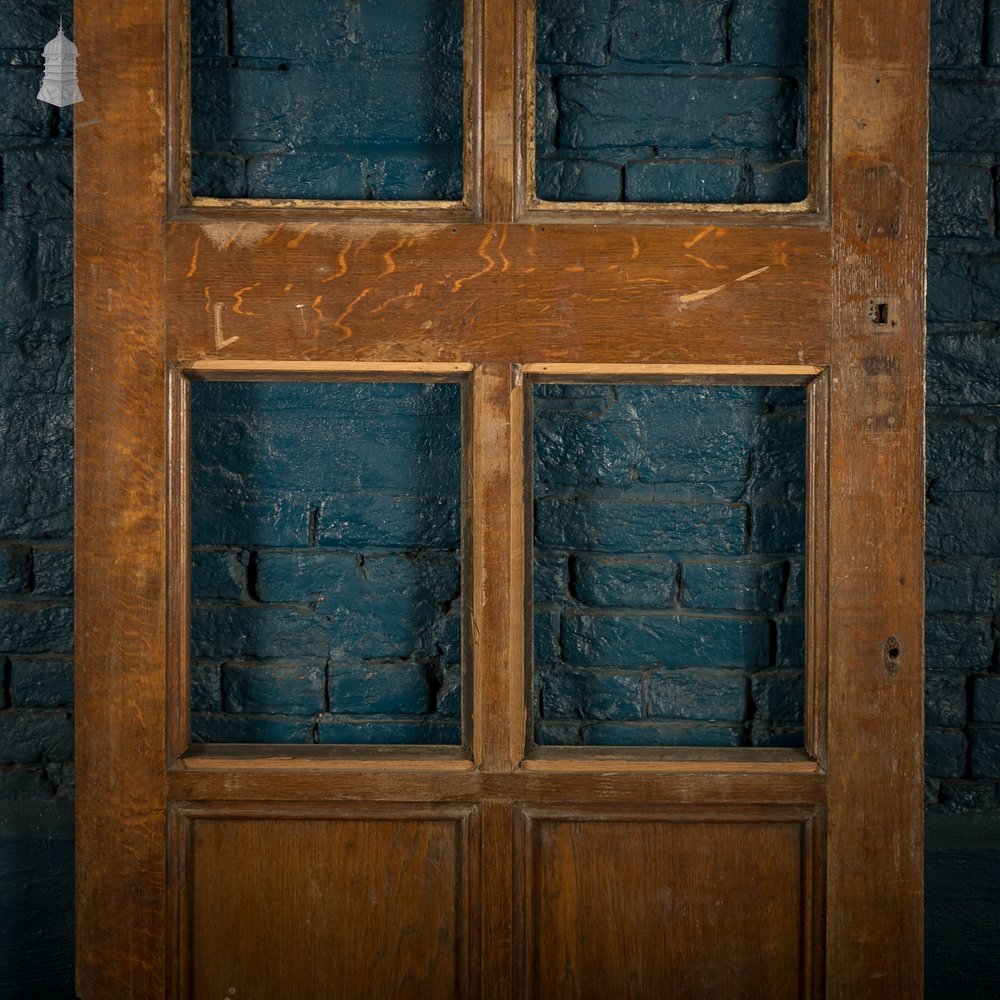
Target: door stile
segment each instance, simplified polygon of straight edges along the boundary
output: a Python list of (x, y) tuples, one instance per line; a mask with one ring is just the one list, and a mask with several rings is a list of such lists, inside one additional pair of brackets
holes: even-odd
[(162, 996), (164, 988), (166, 596), (166, 399), (164, 358), (165, 72), (164, 4), (150, 0), (134, 0), (121, 9), (82, 4), (74, 27), (81, 50), (102, 55), (80, 63), (81, 86), (89, 98), (76, 114), (75, 189), (80, 192), (75, 211), (76, 281), (75, 345), (76, 405), (75, 583), (76, 599), (76, 806), (77, 992), (89, 1000)]
[(830, 430), (830, 663), (827, 989), (829, 998), (918, 997), (922, 996), (922, 775), (923, 419), (928, 23), (925, 0), (887, 4), (840, 2), (834, 13), (834, 65), (832, 166), (834, 266)]

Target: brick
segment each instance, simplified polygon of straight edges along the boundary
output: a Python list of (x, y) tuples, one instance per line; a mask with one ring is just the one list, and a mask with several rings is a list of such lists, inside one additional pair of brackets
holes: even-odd
[(73, 637), (73, 618), (72, 609), (64, 606), (52, 606), (28, 603), (14, 604), (6, 601), (0, 608), (0, 650), (9, 653), (68, 653), (72, 651)]
[(544, 667), (559, 662), (561, 656), (560, 637), (561, 618), (558, 611), (545, 611), (541, 612), (536, 610), (533, 617), (533, 652), (536, 671)]
[(53, 784), (49, 779), (48, 768), (12, 765), (8, 766), (0, 765), (0, 804), (13, 800), (36, 799), (46, 799), (51, 797), (54, 791)]
[(19, 545), (1, 545), (0, 550), (0, 592), (8, 594), (22, 593), (30, 587), (31, 573), (31, 552), (27, 547)]
[(0, 712), (0, 763), (27, 764), (43, 761), (68, 761), (73, 759), (73, 728), (70, 715), (66, 711), (27, 709), (8, 709)]
[(676, 564), (669, 560), (637, 560), (574, 558), (570, 565), (570, 591), (576, 599), (591, 606), (632, 607), (668, 607), (675, 602)]
[(426, 665), (419, 663), (399, 664), (365, 664), (358, 666), (335, 665), (330, 667), (329, 686), (329, 711), (334, 714), (372, 714), (425, 715), (433, 710), (433, 692)]
[(931, 0), (931, 67), (936, 68), (973, 68), (981, 65), (982, 55), (983, 3), (979, 0)]
[(214, 152), (201, 152), (194, 148), (191, 158), (191, 189), (194, 196), (199, 197), (228, 198), (240, 198), (249, 196), (247, 181), (247, 163), (246, 158), (230, 154)]
[(190, 5), (190, 38), (191, 56), (195, 64), (208, 57), (227, 55), (227, 39), (229, 24), (227, 0), (194, 0)]
[(786, 553), (793, 554), (803, 553), (805, 548), (805, 506), (800, 503), (777, 502), (754, 505), (751, 510), (751, 535), (750, 546), (752, 552), (766, 554)]
[(990, 170), (961, 164), (931, 164), (929, 178), (929, 233), (931, 237), (987, 238), (993, 235), (994, 224), (993, 179)]
[(805, 622), (803, 616), (798, 614), (788, 614), (779, 616), (775, 622), (776, 630), (776, 648), (775, 665), (780, 668), (788, 668), (803, 669), (805, 665)]
[(928, 338), (927, 376), (928, 380), (928, 404), (933, 405), (1000, 405), (1000, 337), (991, 334), (971, 333), (933, 335)]
[(973, 319), (991, 322), (995, 321), (1000, 314), (1000, 260), (991, 256), (977, 260), (973, 269), (972, 304)]
[(223, 551), (204, 551), (194, 550), (191, 554), (191, 589), (192, 599), (196, 601), (207, 599), (245, 599), (247, 595), (247, 574), (251, 554), (244, 549), (228, 549)]
[(666, 149), (722, 149), (741, 148), (789, 152), (795, 144), (795, 84), (786, 79), (767, 77), (748, 78), (661, 76), (608, 74), (563, 76), (559, 81), (559, 98), (563, 113), (560, 135), (562, 148), (575, 150), (655, 146)]
[(611, 53), (615, 58), (650, 65), (669, 63), (716, 65), (724, 63), (726, 55), (725, 23), (726, 3), (722, 0), (705, 0), (698, 5), (697, 14), (693, 16), (691, 5), (683, 0), (655, 0), (643, 4), (616, 3), (611, 40)]
[(933, 482), (936, 495), (947, 492), (979, 491), (1000, 493), (1000, 443), (997, 425), (991, 420), (964, 417), (947, 419), (930, 417), (927, 428), (927, 476)]
[(772, 726), (762, 721), (755, 720), (752, 724), (750, 744), (756, 748), (802, 748), (804, 744), (804, 733), (801, 728), (791, 727)]
[(536, 192), (539, 198), (555, 201), (615, 202), (622, 200), (622, 167), (617, 164), (591, 160), (539, 158), (536, 167)]
[(543, 674), (540, 687), (541, 716), (546, 719), (565, 717), (589, 719), (634, 720), (642, 717), (643, 696), (641, 673), (617, 673), (601, 670), (563, 669)]
[(195, 661), (191, 665), (191, 687), (190, 692), (192, 713), (217, 713), (222, 711), (222, 668), (220, 664)]
[(772, 727), (801, 727), (804, 720), (805, 708), (805, 677), (801, 671), (767, 671), (754, 674), (751, 678), (751, 696), (756, 707), (755, 723), (760, 722)]
[(777, 611), (781, 598), (784, 569), (784, 563), (741, 560), (713, 561), (698, 561), (686, 560), (682, 567), (681, 600), (688, 607), (746, 611)]
[(805, 478), (806, 456), (806, 421), (804, 415), (781, 413), (764, 415), (757, 424), (753, 453), (753, 475), (759, 480), (778, 483), (803, 482)]
[(326, 658), (334, 643), (354, 645), (363, 641), (363, 634), (357, 629), (350, 637), (339, 634), (329, 618), (312, 613), (282, 608), (196, 606), (192, 609), (191, 634), (193, 656), (208, 659), (272, 659), (292, 656)]
[(40, 83), (38, 69), (31, 66), (0, 66), (0, 92), (4, 98), (0, 103), (0, 139), (13, 140), (36, 140), (49, 134), (50, 124), (57, 115), (54, 108), (36, 99)]
[(804, 159), (788, 159), (781, 162), (751, 162), (752, 170), (752, 195), (748, 200), (752, 202), (773, 203), (792, 203), (804, 200), (808, 194), (808, 162)]
[(292, 716), (317, 714), (324, 708), (326, 678), (324, 662), (316, 663), (226, 663), (222, 672), (223, 711), (235, 714), (270, 714)]
[(975, 722), (984, 723), (1000, 723), (1000, 675), (980, 675), (973, 678), (973, 698), (972, 717)]
[(743, 550), (745, 508), (739, 504), (619, 502), (583, 498), (577, 501), (556, 499), (540, 499), (536, 501), (535, 537), (537, 543), (543, 546), (598, 552), (632, 552), (639, 553), (695, 551), (706, 554), (741, 554)]
[(928, 560), (925, 567), (925, 581), (926, 609), (927, 613), (946, 612), (973, 614), (991, 614), (997, 602), (998, 563), (992, 560), (962, 558), (949, 560)]
[(74, 696), (73, 663), (67, 659), (33, 659), (14, 657), (11, 661), (10, 693), (12, 706), (16, 708), (48, 708), (73, 706)]
[(960, 727), (965, 725), (967, 712), (966, 678), (962, 675), (933, 673), (925, 675), (925, 719), (927, 726)]
[(967, 80), (955, 81), (936, 80), (931, 88), (930, 111), (930, 147), (939, 153), (947, 151), (965, 151), (981, 153), (1000, 151), (1000, 88), (991, 82)]
[(931, 500), (926, 509), (926, 552), (933, 556), (977, 555), (990, 556), (1000, 551), (1000, 496), (993, 493), (966, 492), (949, 494)]
[(806, 568), (804, 559), (791, 559), (787, 562), (788, 574), (783, 605), (786, 610), (803, 609), (805, 602)]
[(928, 253), (927, 319), (929, 323), (966, 322), (973, 317), (973, 293), (974, 277), (965, 258), (957, 254), (946, 254), (932, 249)]
[(569, 595), (568, 584), (569, 573), (567, 558), (559, 556), (547, 556), (536, 553), (533, 562), (533, 600), (535, 604), (545, 604), (567, 600)]
[(808, 59), (809, 0), (736, 0), (732, 7), (730, 59), (731, 63), (783, 67), (806, 67)]
[(931, 616), (926, 619), (925, 628), (926, 665), (928, 670), (943, 670), (986, 671), (990, 664), (993, 646), (990, 621)]
[(976, 726), (970, 728), (971, 749), (970, 758), (970, 776), (974, 779), (986, 779), (995, 780), (1000, 773), (1000, 726)]
[(696, 669), (686, 670), (654, 671), (649, 678), (649, 712), (651, 716), (706, 721), (741, 722), (747, 711), (747, 678), (741, 672)]
[(297, 744), (313, 742), (315, 723), (312, 719), (288, 718), (273, 715), (263, 716), (239, 716), (212, 714), (193, 714), (191, 718), (192, 741), (196, 743), (238, 743)]
[(955, 778), (964, 776), (966, 767), (967, 741), (965, 736), (961, 731), (945, 729), (927, 729), (925, 733), (925, 770), (928, 776), (943, 778)]
[(1000, 66), (1000, 5), (994, 0), (987, 0), (988, 6), (986, 28), (987, 33), (986, 56), (986, 63), (990, 66)]
[(324, 717), (320, 719), (317, 729), (318, 743), (327, 744), (457, 745), (461, 743), (461, 729), (457, 722), (430, 720), (360, 720)]
[(73, 569), (74, 564), (72, 550), (43, 548), (37, 547), (33, 550), (32, 571), (35, 593), (39, 595), (66, 597), (72, 595), (74, 586)]
[(441, 719), (457, 719), (461, 716), (462, 704), (462, 672), (460, 663), (440, 665), (432, 664), (429, 668), (428, 673), (432, 687), (437, 686), (436, 694), (435, 715)]
[[(6, 2), (0, 5), (0, 50), (30, 49), (36, 51), (38, 65), (42, 64), (41, 48), (58, 26), (60, 17), (64, 16), (64, 28), (67, 36), (73, 37), (73, 14), (71, 8), (63, 11), (63, 5), (53, 0), (35, 0), (31, 3)], [(51, 34), (46, 34), (51, 27)]]
[(632, 615), (607, 614), (598, 616), (574, 615), (564, 617), (562, 632), (563, 655), (566, 661), (575, 665), (597, 667), (642, 667), (646, 666), (740, 668), (752, 669), (766, 665), (769, 658), (769, 634), (766, 622), (741, 618), (688, 616), (660, 614)]
[(600, 67), (608, 64), (610, 57), (610, 34), (611, 0), (539, 0), (536, 16), (536, 59), (542, 64)]
[(455, 495), (443, 498), (422, 496), (368, 495), (339, 498), (322, 504), (319, 515), (318, 541), (320, 545), (342, 548), (387, 547), (456, 549), (459, 544), (459, 503), (456, 489)]
[(742, 727), (708, 722), (656, 722), (644, 723), (612, 722), (590, 722), (582, 727), (582, 740), (584, 744), (598, 746), (656, 746), (733, 747), (741, 745), (743, 737)]
[(696, 160), (660, 159), (637, 163), (629, 163), (625, 176), (626, 201), (707, 203), (705, 202), (753, 202), (753, 173), (749, 163), (732, 160)]
[(5, 150), (3, 157), (3, 208), (22, 224), (30, 224), (43, 219), (72, 220), (73, 169), (71, 149), (49, 147), (40, 149)]

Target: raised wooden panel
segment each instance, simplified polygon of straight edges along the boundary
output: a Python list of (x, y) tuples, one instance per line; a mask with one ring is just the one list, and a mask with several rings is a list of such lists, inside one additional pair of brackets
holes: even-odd
[(272, 808), (271, 814), (189, 814), (178, 821), (183, 874), (180, 928), (182, 961), (178, 996), (195, 1000), (273, 1000), (277, 998), (359, 1000), (381, 997), (397, 1000), (441, 1000), (468, 996), (469, 895), (476, 855), (474, 813), (438, 808), (435, 812), (383, 812), (373, 807), (342, 815), (293, 814)]
[(169, 232), (167, 274), (173, 312), (168, 334), (168, 357), (185, 363), (205, 358), (270, 360), (487, 361), (616, 363), (825, 364), (829, 356), (829, 234), (812, 227), (560, 225), (524, 226), (416, 226), (246, 220), (239, 222), (175, 222)]
[(576, 814), (530, 813), (525, 831), (524, 874), (526, 996), (543, 1000), (611, 1000), (658, 997), (715, 1000), (771, 1000), (813, 995), (809, 986), (813, 919), (812, 822), (773, 810), (769, 819), (750, 807), (740, 815), (609, 815), (583, 810)]

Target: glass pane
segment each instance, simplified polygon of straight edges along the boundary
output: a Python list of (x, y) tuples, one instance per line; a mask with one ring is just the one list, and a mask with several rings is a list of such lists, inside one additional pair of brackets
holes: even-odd
[(192, 191), (195, 196), (324, 199), (461, 199), (463, 186), (463, 115), (462, 0), (299, 0), (284, 4), (244, 0), (191, 0), (192, 68)]
[(542, 744), (728, 746), (802, 746), (804, 686), (805, 389), (800, 388), (652, 385), (536, 385), (534, 389), (534, 539), (535, 739)]
[(799, 201), (806, 196), (808, 0), (536, 0), (537, 196), (552, 201), (738, 203)]
[(460, 387), (456, 384), (241, 382), (195, 382), (191, 384), (192, 730), (195, 742), (336, 743), (456, 743), (460, 741)]

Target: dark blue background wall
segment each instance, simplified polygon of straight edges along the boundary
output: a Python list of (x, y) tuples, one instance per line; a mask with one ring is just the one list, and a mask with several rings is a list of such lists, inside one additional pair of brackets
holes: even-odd
[[(933, 0), (934, 21), (928, 389), (928, 847), (927, 864), (928, 994), (939, 997), (993, 997), (1000, 989), (1000, 674), (997, 645), (1000, 514), (1000, 243), (997, 190), (1000, 179), (1000, 0)], [(0, 218), (0, 802), (0, 998), (72, 997), (71, 912), (72, 685), (71, 664), (71, 113), (36, 103), (41, 46), (53, 32), (60, 8), (46, 1), (0, 0), (0, 165), (4, 193)], [(728, 9), (731, 57), (735, 29), (770, 34), (782, 0), (736, 0)], [(640, 8), (639, 3), (559, 3), (582, 22), (591, 8)], [(753, 163), (744, 156), (735, 195), (745, 195)], [(370, 193), (377, 170), (363, 175), (360, 197)], [(258, 5), (281, 15), (276, 23), (287, 24), (286, 5)], [(419, 178), (448, 176), (432, 163)], [(219, 26), (224, 70), (228, 32)], [(561, 164), (559, 177), (580, 177)], [(441, 135), (443, 156), (454, 136)], [(797, 151), (786, 141), (782, 155)]]

